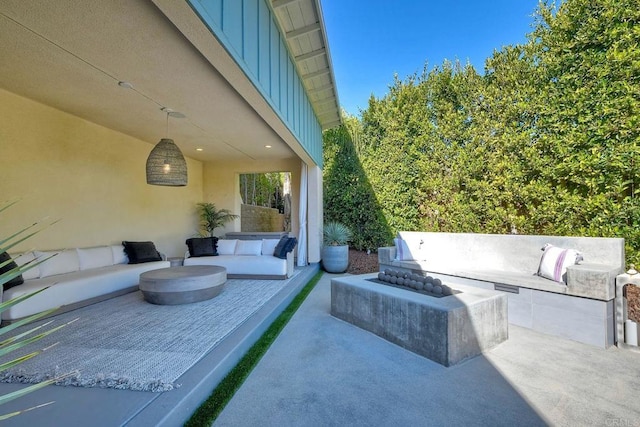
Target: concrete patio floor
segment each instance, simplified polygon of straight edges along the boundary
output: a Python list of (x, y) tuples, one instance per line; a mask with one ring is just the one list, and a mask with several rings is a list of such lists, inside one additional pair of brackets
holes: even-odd
[[(59, 426), (72, 427), (76, 426), (109, 427), (125, 425), (130, 426), (181, 426), (209, 395), (222, 378), (237, 364), (240, 359), (291, 301), (318, 271), (318, 264), (303, 268), (291, 279), (289, 284), (177, 380), (181, 387), (167, 392), (159, 393), (97, 388), (50, 386), (1, 406), (0, 415), (51, 401), (56, 403), (23, 414), (2, 422), (2, 426)], [(25, 385), (0, 383), (0, 395), (25, 387)], [(167, 319), (167, 328), (170, 328), (170, 319)]]
[(640, 353), (613, 347), (605, 350), (510, 325), (508, 340), (483, 355), (448, 368), (412, 353), (330, 315), (330, 279), (336, 275), (325, 275), (216, 421), (214, 426), (375, 426), (408, 425), (552, 425), (567, 426), (590, 425), (617, 426), (640, 426)]
[[(640, 353), (612, 347), (604, 350), (510, 325), (508, 340), (483, 355), (449, 368), (412, 353), (330, 315), (330, 280), (337, 275), (325, 275), (216, 421), (214, 426), (339, 426), (446, 425), (567, 425), (640, 426)], [(315, 273), (318, 267), (310, 265), (294, 283), (183, 376), (181, 388), (163, 393), (51, 386), (1, 408), (1, 413), (54, 399), (56, 404), (14, 418), (2, 425), (75, 426), (180, 426), (208, 395), (217, 383)], [(13, 384), (0, 384), (0, 394), (23, 386)]]

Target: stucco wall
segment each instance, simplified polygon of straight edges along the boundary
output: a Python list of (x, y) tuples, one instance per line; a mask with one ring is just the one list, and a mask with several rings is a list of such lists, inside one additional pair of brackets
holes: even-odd
[(0, 214), (0, 238), (22, 227), (45, 218), (60, 221), (11, 251), (13, 252), (31, 249), (53, 249), (112, 244), (125, 240), (153, 240), (160, 251), (170, 256), (182, 255), (185, 250), (184, 240), (197, 232), (198, 224), (194, 206), (203, 198), (203, 167), (201, 162), (188, 158), (189, 184), (185, 187), (162, 187), (146, 185), (145, 176), (145, 161), (153, 145), (100, 126), (0, 89), (0, 203), (21, 198), (17, 205)]

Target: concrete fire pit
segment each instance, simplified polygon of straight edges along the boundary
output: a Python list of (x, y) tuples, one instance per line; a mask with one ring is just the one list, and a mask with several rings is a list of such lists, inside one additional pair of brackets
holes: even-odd
[(333, 316), (358, 326), (406, 349), (421, 355), (445, 366), (451, 366), (478, 355), (508, 339), (507, 305), (507, 296), (503, 293), (460, 285), (452, 286), (458, 293), (438, 298), (366, 280), (377, 278), (377, 273), (357, 276), (348, 276), (331, 279), (331, 312)]

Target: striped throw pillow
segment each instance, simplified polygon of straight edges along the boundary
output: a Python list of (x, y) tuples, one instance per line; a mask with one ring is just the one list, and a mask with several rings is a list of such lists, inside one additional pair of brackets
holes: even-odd
[(573, 249), (567, 249), (556, 247), (550, 244), (547, 244), (542, 248), (543, 252), (538, 271), (539, 276), (561, 283), (566, 284), (566, 271), (568, 266), (577, 264), (584, 259), (580, 253)]

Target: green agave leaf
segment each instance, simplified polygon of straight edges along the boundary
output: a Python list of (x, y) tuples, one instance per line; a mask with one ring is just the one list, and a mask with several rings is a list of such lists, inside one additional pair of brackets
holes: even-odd
[(30, 359), (43, 352), (45, 350), (39, 350), (41, 351), (36, 351), (23, 356), (2, 364), (0, 364), (0, 372), (9, 369), (22, 363)]
[(9, 202), (5, 205), (1, 207), (0, 208), (0, 213), (6, 210), (12, 206), (16, 204), (20, 201), (20, 199), (16, 199), (15, 201)]
[[(7, 394), (0, 396), (0, 405), (16, 399), (33, 392), (43, 388), (49, 385), (54, 383), (58, 379), (51, 379)], [(37, 409), (48, 405), (54, 403), (53, 401), (47, 403), (38, 405), (24, 410), (14, 412), (0, 416), (0, 421), (16, 416), (34, 409)]]
[(27, 338), (19, 342), (12, 344), (0, 349), (0, 357), (5, 355), (32, 343), (36, 342), (45, 337), (61, 329), (67, 325), (61, 325), (47, 331), (41, 333), (32, 337)]
[(46, 287), (42, 289), (28, 294), (27, 294), (11, 299), (11, 300), (0, 303), (0, 313), (13, 306), (39, 293), (44, 291), (50, 287)]
[(50, 325), (53, 321), (49, 321), (39, 326), (37, 326), (29, 330), (15, 336), (7, 339), (0, 342), (0, 348), (3, 348), (10, 344), (19, 340), (34, 333), (34, 332)]
[[(30, 323), (39, 319), (48, 316), (60, 308), (58, 307), (38, 313), (24, 318), (0, 328), (0, 336), (1, 336), (19, 327)], [(0, 346), (3, 344), (0, 342)]]

